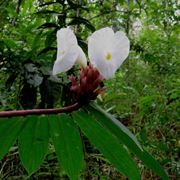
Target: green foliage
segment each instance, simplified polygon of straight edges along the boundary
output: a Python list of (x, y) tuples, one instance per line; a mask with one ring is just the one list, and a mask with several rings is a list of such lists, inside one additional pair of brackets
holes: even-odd
[[(177, 123), (179, 119), (180, 92), (179, 87), (180, 83), (179, 74), (179, 42), (178, 38), (179, 32), (178, 22), (179, 18), (178, 12), (179, 6), (178, 1), (163, 0), (157, 1), (149, 1), (143, 0), (132, 1), (120, 0), (86, 1), (58, 0), (54, 1), (48, 0), (33, 0), (19, 1), (11, 0), (0, 0), (0, 39), (0, 110), (61, 107), (74, 101), (70, 92), (68, 76), (72, 71), (54, 78), (51, 73), (52, 65), (56, 57), (56, 31), (63, 27), (72, 26), (78, 38), (79, 45), (87, 52), (87, 37), (96, 29), (107, 26), (111, 26), (116, 30), (124, 30), (131, 40), (131, 53), (114, 79), (105, 82), (106, 92), (96, 101), (104, 110), (95, 105), (87, 107), (83, 110), (73, 113), (73, 117), (66, 115), (43, 117), (36, 117), (0, 119), (0, 159), (2, 159), (12, 146), (18, 144), (19, 148), (16, 152), (20, 157), (23, 165), (29, 174), (33, 176), (47, 178), (45, 172), (60, 174), (64, 178), (62, 169), (57, 168), (54, 152), (56, 151), (59, 163), (71, 179), (77, 178), (84, 170), (83, 161), (82, 142), (85, 159), (88, 159), (87, 166), (92, 163), (86, 156), (93, 154), (93, 162), (98, 164), (94, 168), (99, 166), (99, 161), (106, 165), (107, 169), (111, 169), (110, 162), (123, 174), (132, 179), (139, 179), (139, 174), (136, 163), (141, 170), (141, 179), (154, 179), (158, 178), (143, 166), (143, 163), (164, 180), (168, 178), (156, 159), (165, 168), (170, 178), (178, 180), (178, 162), (179, 140)], [(3, 169), (4, 162), (8, 164), (6, 160), (1, 160), (0, 178), (3, 172), (6, 178), (6, 168)], [(53, 164), (53, 169), (41, 169), (36, 173), (41, 164), (43, 168), (47, 164)], [(140, 21), (142, 25), (138, 30), (134, 26), (135, 21)], [(21, 169), (20, 179), (26, 177), (26, 171)], [(90, 168), (90, 175), (84, 176), (92, 179), (94, 174)], [(103, 178), (103, 167), (97, 178)], [(81, 139), (85, 140), (84, 135), (89, 139), (87, 144)], [(89, 140), (96, 148), (89, 147)], [(12, 165), (18, 158), (13, 154), (14, 159)], [(118, 175), (113, 179), (120, 179)], [(136, 158), (142, 160), (141, 164)], [(131, 133), (126, 127), (130, 127)], [(99, 151), (104, 155), (98, 155)], [(109, 178), (113, 178), (110, 173)], [(76, 69), (73, 73), (77, 74)], [(133, 162), (132, 157), (137, 163)], [(154, 158), (149, 155), (153, 154)], [(80, 128), (84, 134), (81, 133)]]
[[(78, 125), (88, 139), (121, 173), (133, 180), (137, 180), (141, 178), (136, 165), (133, 161), (124, 145), (136, 155), (156, 173), (163, 179), (168, 179), (166, 174), (157, 162), (145, 151), (141, 147), (136, 139), (126, 127), (122, 125), (119, 121), (112, 117), (101, 109), (97, 110), (91, 107), (87, 107), (85, 111), (81, 110), (73, 113), (71, 117), (65, 114), (61, 114), (60, 116), (38, 117), (30, 117), (15, 119), (6, 119), (2, 120), (3, 124), (2, 124), (0, 133), (2, 141), (1, 141), (3, 149), (0, 151), (3, 156), (13, 144), (19, 134), (18, 142), (20, 158), (29, 175), (30, 175), (37, 170), (43, 161), (47, 153), (47, 149), (49, 140), (49, 134), (51, 135), (53, 144), (54, 144), (58, 159), (60, 164), (71, 179), (76, 179), (79, 177), (83, 167), (83, 154), (81, 138), (77, 125)], [(9, 127), (9, 123), (13, 124), (11, 132), (7, 131), (9, 134), (4, 133)], [(16, 123), (22, 123), (21, 127)], [(21, 130), (19, 129), (24, 126)], [(73, 121), (77, 123), (76, 125)]]
[(23, 127), (24, 122), (23, 118), (12, 118), (10, 119), (0, 119), (0, 134), (1, 132), (0, 141), (0, 148), (1, 146), (0, 153), (0, 159), (2, 159), (4, 155), (8, 152), (10, 148), (14, 143)]
[(63, 167), (65, 171), (72, 180), (77, 180), (80, 175), (80, 171), (81, 173), (84, 164), (83, 159), (83, 152), (81, 139), (80, 134), (78, 128), (71, 118), (68, 115), (62, 114), (59, 116), (50, 116), (49, 118), (49, 122), (51, 130), (50, 132), (51, 134), (52, 140), (54, 144), (56, 150), (57, 156), (61, 166)]
[[(74, 115), (75, 120), (78, 124), (86, 136), (89, 138), (90, 142), (96, 146), (112, 164), (114, 164), (116, 168), (130, 179), (135, 180), (141, 179), (138, 171), (135, 165), (125, 148), (123, 148), (123, 144), (122, 146), (115, 137), (112, 136), (114, 135), (105, 128), (100, 125), (102, 124), (97, 123), (96, 119), (95, 119), (90, 115), (86, 115), (88, 114), (83, 112), (79, 112)], [(84, 116), (85, 117), (87, 118), (85, 120)]]
[(19, 155), (23, 165), (27, 171), (29, 175), (30, 175), (37, 170), (42, 163), (44, 159), (48, 149), (49, 135), (48, 123), (47, 119), (46, 119), (42, 117), (35, 117), (37, 118), (31, 117), (27, 117), (26, 119), (25, 126), (19, 136), (18, 143), (19, 151)]
[(88, 109), (93, 118), (104, 127), (108, 129), (111, 133), (113, 135), (122, 143), (128, 147), (131, 152), (132, 152), (144, 163), (150, 168), (157, 174), (164, 179), (168, 179), (166, 174), (164, 171), (154, 158), (144, 150), (142, 148), (134, 135), (122, 124), (116, 119), (112, 116), (100, 108), (96, 106), (95, 107), (94, 109), (93, 109), (89, 107)]

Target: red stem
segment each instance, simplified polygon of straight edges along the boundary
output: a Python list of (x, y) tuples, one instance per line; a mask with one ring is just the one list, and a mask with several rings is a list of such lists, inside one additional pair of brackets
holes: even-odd
[(6, 111), (0, 112), (0, 118), (3, 117), (7, 117), (22, 116), (33, 115), (50, 114), (67, 113), (69, 113), (73, 111), (78, 110), (82, 105), (78, 103), (77, 103), (64, 107), (56, 109), (38, 109), (24, 110), (20, 110)]

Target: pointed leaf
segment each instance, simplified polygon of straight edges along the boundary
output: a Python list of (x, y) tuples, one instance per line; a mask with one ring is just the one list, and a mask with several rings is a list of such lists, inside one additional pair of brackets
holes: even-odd
[(54, 23), (45, 23), (43, 24), (36, 29), (39, 29), (44, 28), (42, 29), (49, 28), (56, 28), (56, 29), (60, 27), (56, 24)]
[(148, 152), (144, 150), (143, 154), (142, 154), (138, 156), (142, 161), (145, 165), (148, 165), (146, 166), (153, 170), (153, 172), (157, 174), (157, 175), (161, 177), (162, 180), (169, 180), (169, 178), (164, 170), (161, 166)]
[(22, 128), (23, 128), (24, 122), (23, 118), (19, 118), (15, 117), (17, 118), (9, 118), (11, 119), (6, 118), (0, 119), (0, 161), (3, 157), (8, 151), (11, 146), (13, 146), (14, 143)]
[(108, 129), (113, 135), (117, 137), (120, 142), (121, 142), (129, 148), (129, 150), (133, 152), (142, 162), (150, 168), (158, 175), (164, 180), (168, 180), (169, 179), (166, 173), (160, 165), (149, 153), (142, 149), (142, 148), (136, 138), (121, 122), (116, 119), (111, 115), (103, 110), (103, 109), (96, 105), (91, 105), (91, 108), (90, 105), (87, 109), (93, 116), (100, 124)]
[(95, 104), (90, 106), (87, 109), (97, 120), (100, 123), (104, 126), (108, 128), (112, 133), (118, 137), (118, 139), (130, 149), (134, 149), (141, 152), (143, 150), (140, 144), (134, 135), (130, 132), (128, 128), (127, 128), (119, 121), (110, 114), (106, 112), (101, 108)]
[(84, 165), (83, 156), (82, 144), (81, 139), (78, 128), (71, 117), (70, 116), (65, 114), (61, 114), (60, 116), (50, 116), (49, 119), (51, 130), (50, 130), (52, 138), (59, 161), (63, 168), (70, 178), (72, 180), (77, 180)]
[(118, 139), (112, 134), (111, 134), (107, 128), (102, 126), (94, 117), (87, 113), (83, 111), (79, 111), (72, 114), (74, 119), (80, 127), (81, 129), (88, 138), (91, 143), (97, 147), (97, 148), (120, 172), (126, 176), (131, 180), (139, 180), (140, 176), (137, 168), (136, 165), (131, 158), (126, 150), (123, 146), (123, 145), (119, 143)]
[(71, 23), (70, 21), (68, 25), (72, 25), (83, 24), (89, 29), (93, 32), (95, 31), (95, 27), (86, 19), (81, 17), (71, 17), (72, 21), (71, 19)]
[(27, 123), (25, 127), (20, 135), (19, 140), (19, 150), (20, 158), (22, 162), (23, 165), (28, 172), (30, 174), (31, 174), (37, 170), (38, 168), (42, 163), (44, 159), (48, 149), (48, 143), (49, 137), (48, 126), (48, 122), (47, 118), (35, 116), (30, 116), (26, 118)]

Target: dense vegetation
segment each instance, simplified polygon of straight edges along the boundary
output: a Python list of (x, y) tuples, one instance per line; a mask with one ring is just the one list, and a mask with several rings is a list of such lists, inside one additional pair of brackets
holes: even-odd
[[(179, 175), (178, 153), (180, 146), (180, 141), (178, 135), (178, 123), (180, 111), (180, 90), (179, 47), (178, 36), (180, 31), (178, 25), (179, 15), (179, 0), (173, 0), (83, 0), (0, 0), (0, 73), (0, 111), (19, 109), (48, 108), (61, 107), (71, 103), (73, 99), (69, 90), (69, 82), (68, 75), (64, 74), (58, 78), (51, 75), (52, 66), (56, 58), (56, 31), (63, 27), (72, 26), (78, 38), (79, 44), (87, 54), (87, 37), (97, 29), (108, 26), (112, 27), (115, 31), (121, 30), (127, 33), (131, 43), (131, 51), (128, 58), (123, 64), (117, 73), (115, 78), (104, 82), (106, 89), (105, 93), (101, 94), (96, 101), (103, 109), (112, 114), (135, 134), (142, 146), (156, 158), (168, 173), (170, 179), (178, 179)], [(40, 169), (29, 177), (20, 162), (16, 143), (0, 163), (0, 179), (54, 179), (62, 178), (66, 179), (64, 172), (58, 165), (54, 150), (50, 142), (48, 154), (43, 164)], [(82, 174), (82, 178), (87, 179), (125, 179), (99, 152), (98, 150), (91, 146), (88, 140), (82, 134), (84, 141), (84, 145), (86, 150), (85, 157), (87, 165), (85, 170)], [(136, 159), (139, 165), (142, 179), (157, 179), (159, 178), (143, 165)]]

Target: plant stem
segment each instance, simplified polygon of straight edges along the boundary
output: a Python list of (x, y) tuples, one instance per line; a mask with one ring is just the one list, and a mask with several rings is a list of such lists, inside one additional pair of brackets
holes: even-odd
[(18, 110), (8, 111), (4, 111), (0, 112), (0, 118), (3, 117), (8, 117), (21, 116), (34, 115), (51, 114), (65, 113), (69, 113), (73, 111), (77, 110), (81, 107), (83, 106), (77, 102), (77, 103), (64, 107), (55, 109), (39, 109), (23, 110)]

